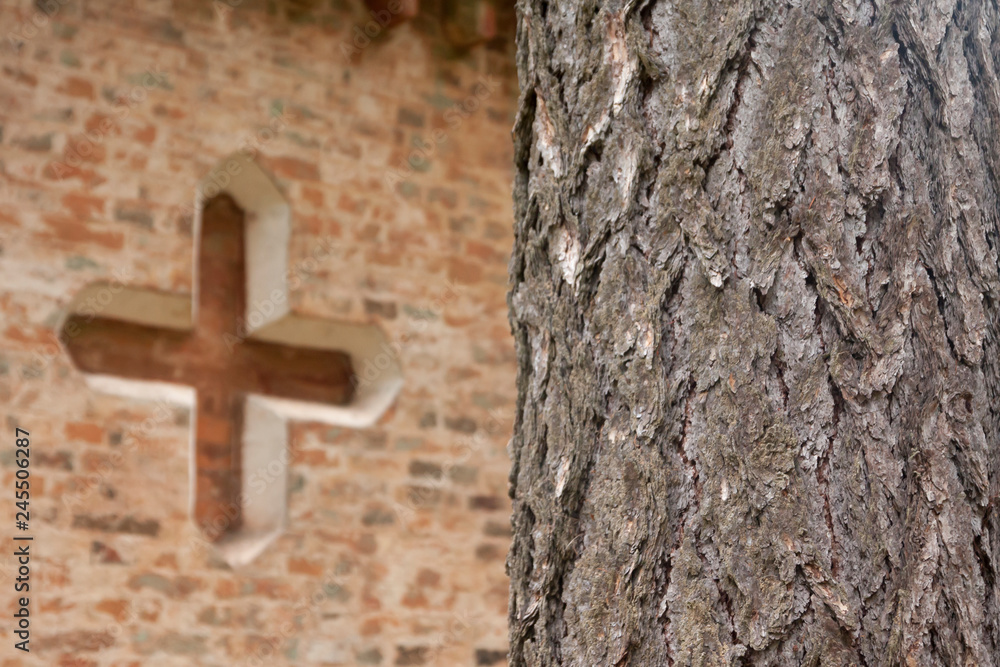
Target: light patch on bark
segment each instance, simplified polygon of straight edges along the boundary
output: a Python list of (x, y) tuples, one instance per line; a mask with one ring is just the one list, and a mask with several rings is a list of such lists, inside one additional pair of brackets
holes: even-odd
[(613, 103), (613, 110), (616, 116), (620, 111), (625, 98), (628, 85), (634, 77), (638, 67), (636, 58), (630, 55), (627, 47), (622, 13), (616, 13), (610, 17), (605, 52), (605, 60), (608, 64), (611, 73), (614, 92)]
[(568, 473), (571, 462), (569, 458), (563, 458), (558, 469), (556, 476), (556, 487), (555, 492), (556, 498), (560, 498), (565, 488)]
[(580, 254), (580, 244), (577, 234), (564, 227), (557, 229), (554, 248), (556, 262), (559, 267), (566, 282), (575, 289), (577, 285), (578, 278), (577, 271)]
[(538, 138), (537, 146), (546, 164), (552, 171), (555, 177), (559, 178), (563, 172), (559, 150), (555, 143), (555, 129), (548, 112), (544, 98), (538, 93), (537, 100), (537, 108), (534, 132)]
[(623, 202), (623, 205), (627, 205), (637, 175), (638, 165), (638, 156), (635, 152), (629, 151), (623, 154), (621, 163), (616, 168), (613, 174), (614, 181), (618, 186)]
[(656, 338), (653, 330), (651, 326), (648, 322), (638, 322), (636, 325), (637, 330), (636, 345), (639, 357), (646, 359), (651, 358), (651, 355), (654, 350)]

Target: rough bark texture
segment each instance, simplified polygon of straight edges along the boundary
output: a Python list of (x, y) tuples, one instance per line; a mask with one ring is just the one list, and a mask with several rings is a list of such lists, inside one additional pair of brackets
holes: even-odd
[(516, 245), (511, 264), (511, 318), (519, 355), (519, 400), (513, 447), (514, 543), (509, 556), (511, 665), (1000, 665), (997, 495), (1000, 490), (1000, 342), (998, 260), (1000, 48), (996, 2), (943, 0), (790, 3), (641, 0), (594, 2), (519, 0), (518, 57), (522, 98), (516, 128)]

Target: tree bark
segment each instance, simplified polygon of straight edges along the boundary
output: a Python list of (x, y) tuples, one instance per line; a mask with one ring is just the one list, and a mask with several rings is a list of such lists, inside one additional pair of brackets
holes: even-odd
[(510, 665), (973, 665), (1000, 666), (997, 496), (1000, 491), (1000, 345), (998, 252), (1000, 18), (996, 2), (973, 0), (738, 2), (643, 0), (584, 2), (519, 0), (518, 63), (522, 96), (515, 132), (515, 237), (509, 301), (519, 363), (519, 398), (512, 446), (513, 545), (510, 554)]

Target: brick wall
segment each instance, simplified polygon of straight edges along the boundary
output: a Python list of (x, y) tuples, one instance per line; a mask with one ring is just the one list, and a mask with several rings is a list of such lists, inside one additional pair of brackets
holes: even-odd
[[(515, 371), (505, 305), (507, 255), (511, 240), (510, 135), (516, 96), (509, 34), (465, 52), (453, 51), (424, 17), (383, 32), (362, 48), (346, 49), (370, 17), (361, 2), (312, 3), (49, 0), (49, 16), (22, 0), (0, 3), (5, 40), (0, 50), (0, 401), (7, 444), (0, 446), (0, 497), (14, 486), (13, 427), (32, 433), (33, 661), (15, 655), (10, 624), (0, 623), (1, 665), (211, 665), (262, 664), (319, 665), (504, 665), (507, 583), (503, 568), (509, 534), (505, 447), (512, 424)], [(300, 422), (291, 426), (290, 528), (260, 558), (237, 571), (191, 545), (196, 529), (188, 517), (190, 416), (184, 408), (94, 394), (57, 344), (55, 328), (72, 297), (87, 284), (100, 280), (181, 293), (191, 291), (191, 208), (195, 184), (221, 159), (239, 149), (252, 150), (292, 206), (292, 310), (298, 314), (380, 325), (398, 349), (406, 383), (393, 408), (372, 428), (354, 431)], [(13, 607), (11, 558), (0, 555), (0, 603), (8, 620)], [(4, 504), (3, 526), (13, 526), (13, 503)]]

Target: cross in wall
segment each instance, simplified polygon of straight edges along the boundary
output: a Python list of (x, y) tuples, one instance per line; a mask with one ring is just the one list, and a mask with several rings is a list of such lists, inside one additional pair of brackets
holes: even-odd
[[(134, 290), (98, 315), (72, 313), (65, 320), (59, 336), (77, 368), (103, 388), (126, 395), (136, 395), (135, 380), (149, 387), (193, 387), (192, 516), (204, 536), (218, 546), (230, 564), (243, 564), (254, 557), (285, 528), (286, 475), (268, 485), (271, 487), (251, 497), (246, 483), (253, 471), (272, 466), (277, 458), (287, 463), (285, 418), (313, 419), (341, 425), (362, 426), (373, 422), (389, 404), (400, 385), (395, 367), (380, 380), (356, 391), (353, 365), (365, 360), (382, 334), (373, 327), (332, 323), (288, 315), (274, 300), (288, 307), (283, 258), (288, 244), (268, 242), (284, 238), (287, 241), (287, 215), (280, 215), (280, 195), (251, 161), (230, 157), (230, 172), (238, 172), (229, 187), (251, 210), (249, 216), (229, 192), (216, 192), (204, 181), (200, 199), (213, 193), (199, 215), (195, 245), (195, 295), (191, 298), (191, 328), (152, 324), (156, 319), (131, 317), (138, 304), (153, 312), (165, 295)], [(272, 341), (248, 334), (247, 324), (269, 320), (260, 311), (271, 313)], [(270, 274), (271, 287), (265, 309), (247, 293), (265, 294), (269, 276), (253, 275), (255, 266)], [(248, 250), (257, 261), (248, 262)]]

